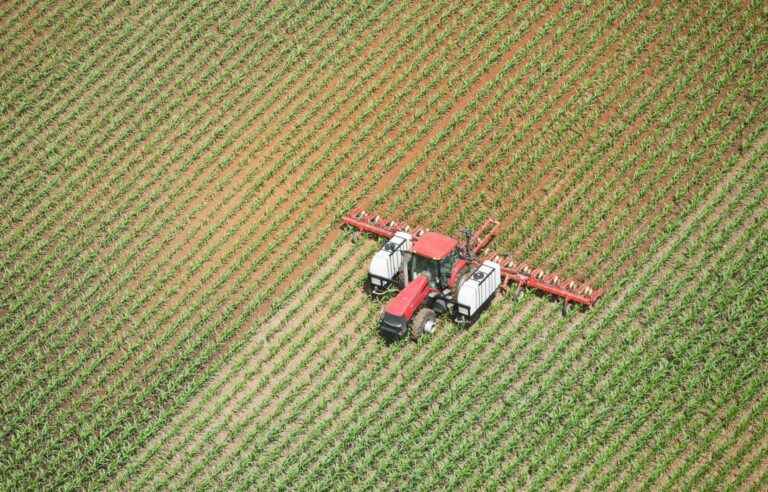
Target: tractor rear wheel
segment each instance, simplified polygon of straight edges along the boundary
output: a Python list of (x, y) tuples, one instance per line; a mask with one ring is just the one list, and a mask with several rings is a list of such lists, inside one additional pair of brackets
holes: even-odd
[(413, 318), (410, 331), (410, 336), (413, 341), (417, 341), (425, 331), (430, 332), (434, 331), (434, 326), (436, 322), (436, 314), (431, 308), (421, 308)]

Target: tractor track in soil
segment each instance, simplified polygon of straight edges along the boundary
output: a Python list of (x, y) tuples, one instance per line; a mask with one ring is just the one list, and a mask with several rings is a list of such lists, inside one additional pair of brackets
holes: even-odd
[[(432, 179), (400, 183), (407, 184), (407, 191), (400, 191), (400, 194), (406, 194), (420, 193), (432, 196), (430, 205), (434, 203), (441, 203), (443, 196), (437, 196), (440, 180), (445, 171), (440, 168), (445, 159), (445, 151), (441, 149), (441, 154), (437, 156), (438, 163), (428, 161), (422, 166), (421, 175), (432, 176)], [(397, 207), (391, 212), (386, 212), (386, 214), (397, 214), (398, 216), (407, 220), (413, 225), (429, 225), (430, 220), (416, 221), (410, 220), (413, 210), (413, 203), (404, 211), (401, 207)], [(515, 13), (515, 23), (508, 17), (502, 20), (511, 25), (517, 26), (526, 23), (522, 20), (521, 13)], [(454, 118), (450, 124), (452, 128), (466, 129), (467, 122)], [(479, 87), (485, 88), (488, 84), (480, 85), (482, 80), (487, 80), (487, 69), (474, 84)], [(506, 32), (504, 37), (515, 36), (514, 32), (519, 36), (521, 31), (517, 27), (514, 31)], [(445, 135), (442, 135), (440, 145), (445, 145)], [(426, 158), (427, 154), (421, 154), (418, 159), (422, 160)], [(475, 103), (475, 97), (464, 109)], [(393, 205), (389, 202), (388, 206), (391, 210)], [(398, 176), (396, 181), (401, 181), (401, 176)], [(493, 66), (489, 64), (488, 69), (493, 68)], [(451, 132), (455, 135), (457, 132)], [(434, 147), (435, 150), (440, 147)], [(450, 109), (446, 107), (446, 111)]]
[[(510, 225), (509, 213), (502, 213), (502, 226), (503, 230), (515, 230)], [(543, 101), (551, 99), (551, 95), (547, 94), (540, 99)], [(530, 141), (526, 136), (522, 142), (527, 142), (526, 147)], [(482, 183), (479, 187), (485, 191), (487, 191), (487, 187), (482, 186)], [(531, 180), (523, 177), (522, 180), (531, 182)], [(494, 173), (488, 171), (486, 174), (490, 176)], [(509, 193), (505, 191), (501, 194), (505, 195)], [(492, 201), (495, 199), (491, 198), (490, 200)], [(497, 149), (501, 151), (501, 148)], [(546, 189), (546, 183), (544, 186)], [(503, 249), (503, 246), (500, 247)], [(485, 203), (485, 201), (482, 202)]]

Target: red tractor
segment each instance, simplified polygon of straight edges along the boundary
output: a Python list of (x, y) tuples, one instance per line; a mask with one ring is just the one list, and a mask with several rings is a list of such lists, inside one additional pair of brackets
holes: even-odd
[(457, 323), (468, 326), (472, 325), (489, 305), (499, 290), (505, 291), (513, 284), (517, 284), (518, 296), (526, 286), (562, 299), (563, 313), (567, 312), (569, 304), (574, 303), (590, 307), (602, 296), (602, 290), (596, 290), (575, 280), (562, 281), (560, 277), (492, 253), (482, 253), (498, 232), (499, 222), (489, 218), (476, 232), (465, 231), (465, 238), (462, 242), (452, 237), (420, 228), (412, 229), (406, 224), (381, 218), (361, 210), (354, 210), (343, 218), (344, 224), (360, 231), (389, 239), (371, 260), (366, 288), (373, 295), (382, 295), (394, 290), (399, 290), (398, 294), (388, 302), (382, 313), (379, 330), (384, 338), (391, 341), (400, 339), (409, 334), (414, 341), (425, 332), (433, 333), (438, 315), (447, 314)]

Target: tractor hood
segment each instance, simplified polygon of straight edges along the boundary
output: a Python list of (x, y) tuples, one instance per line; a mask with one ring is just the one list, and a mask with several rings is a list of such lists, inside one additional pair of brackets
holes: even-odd
[(431, 290), (426, 276), (418, 276), (394, 297), (386, 306), (382, 315), (379, 327), (379, 331), (383, 338), (392, 341), (398, 340), (404, 337), (408, 332), (408, 325), (415, 312), (421, 307)]
[(411, 282), (392, 299), (385, 307), (384, 313), (410, 320), (415, 312), (423, 303), (430, 292), (428, 280), (425, 276), (421, 275)]

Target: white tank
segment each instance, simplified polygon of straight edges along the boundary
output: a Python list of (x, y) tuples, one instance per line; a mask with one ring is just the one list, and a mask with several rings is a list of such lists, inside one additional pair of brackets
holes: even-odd
[[(501, 283), (500, 264), (490, 261), (484, 261), (460, 287), (458, 293), (459, 313), (468, 316), (473, 316), (496, 291)], [(469, 308), (469, 312), (466, 312), (466, 308)]]
[(391, 281), (397, 274), (400, 271), (405, 252), (410, 252), (412, 243), (412, 236), (404, 232), (398, 232), (374, 255), (369, 268), (369, 272), (371, 279), (375, 286), (377, 278), (382, 278)]

